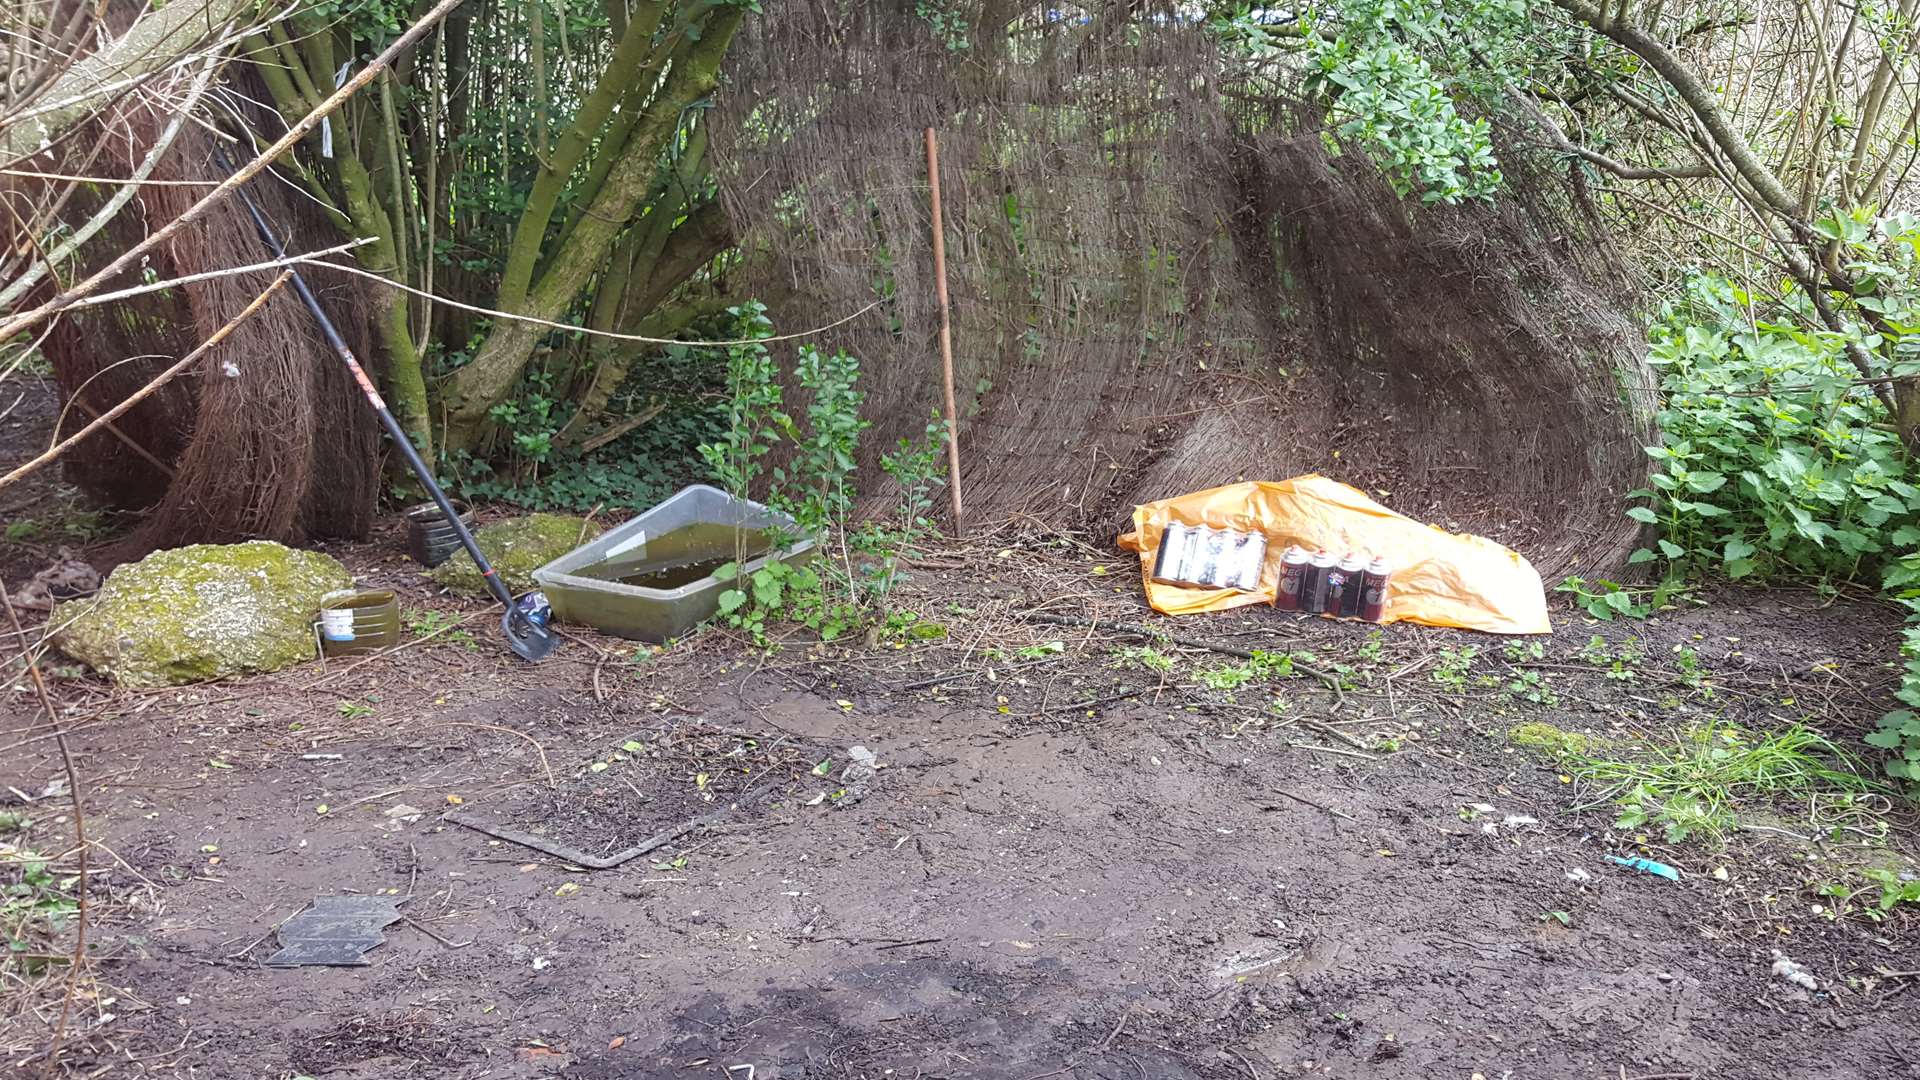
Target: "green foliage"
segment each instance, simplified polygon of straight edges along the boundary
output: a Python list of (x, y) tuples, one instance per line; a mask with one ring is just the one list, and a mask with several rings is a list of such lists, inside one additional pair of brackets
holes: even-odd
[[(1646, 451), (1657, 463), (1650, 488), (1629, 494), (1646, 502), (1627, 511), (1631, 518), (1659, 529), (1656, 547), (1636, 552), (1635, 561), (1666, 563), (1671, 574), (1714, 568), (1733, 578), (1815, 577), (1824, 580), (1854, 579), (1920, 539), (1920, 493), (1879, 401), (1861, 385), (1838, 334), (1804, 330), (1793, 316), (1804, 296), (1755, 297), (1722, 279), (1703, 276), (1690, 280), (1684, 301), (1667, 307), (1653, 329), (1649, 361), (1661, 371), (1663, 443)], [(1778, 317), (1750, 319), (1754, 311)]]
[(1378, 663), (1382, 658), (1384, 646), (1384, 632), (1380, 630), (1374, 630), (1369, 632), (1365, 641), (1355, 650), (1355, 654), (1358, 659), (1368, 663)]
[(947, 439), (947, 424), (937, 411), (932, 414), (919, 441), (901, 438), (895, 450), (881, 454), (881, 468), (895, 483), (898, 502), (890, 520), (866, 528), (854, 539), (858, 551), (873, 558), (867, 570), (867, 587), (881, 600), (889, 595), (899, 576), (900, 555), (939, 532), (931, 517), (935, 494), (946, 482), (940, 459)]
[(53, 950), (53, 939), (65, 933), (79, 912), (77, 899), (72, 893), (78, 878), (55, 879), (48, 857), (22, 847), (0, 843), (0, 939), (5, 945), (5, 952), (0, 954), (0, 974), (33, 973), (43, 969), (47, 961), (37, 958)]
[(761, 302), (751, 301), (730, 309), (732, 338), (745, 342), (727, 348), (726, 402), (721, 436), (714, 442), (701, 444), (697, 449), (718, 484), (738, 498), (748, 498), (751, 484), (761, 471), (760, 459), (773, 449), (775, 434), (792, 428), (792, 421), (781, 409), (782, 393), (774, 363), (763, 340), (773, 335), (773, 326)]
[(1163, 675), (1171, 672), (1176, 666), (1176, 659), (1150, 646), (1125, 646), (1114, 651), (1116, 667), (1140, 667)]
[(1249, 663), (1222, 665), (1195, 671), (1195, 680), (1201, 685), (1209, 689), (1220, 691), (1231, 691), (1239, 688), (1255, 678), (1257, 674)]
[(1548, 676), (1534, 669), (1516, 669), (1506, 688), (1509, 695), (1527, 700), (1532, 703), (1548, 707), (1558, 706), (1560, 700)]
[(1607, 678), (1618, 681), (1632, 681), (1638, 676), (1632, 665), (1644, 658), (1644, 652), (1637, 638), (1628, 638), (1616, 655), (1604, 637), (1594, 635), (1578, 654), (1581, 659), (1591, 665), (1604, 669)]
[[(1292, 677), (1295, 673), (1295, 661), (1313, 663), (1317, 659), (1309, 652), (1274, 652), (1262, 650), (1253, 650), (1252, 656), (1244, 662), (1225, 664), (1199, 670), (1195, 674), (1195, 680), (1204, 687), (1217, 691), (1230, 692), (1257, 680), (1268, 680)], [(1328, 664), (1337, 674), (1351, 674), (1352, 669), (1343, 665)]]
[(1518, 663), (1545, 660), (1545, 645), (1537, 640), (1511, 640), (1504, 646), (1503, 653), (1508, 661)]
[(927, 23), (936, 40), (940, 41), (950, 52), (962, 52), (970, 48), (969, 25), (965, 18), (963, 8), (953, 0), (915, 0), (915, 14)]
[(773, 414), (798, 451), (790, 470), (776, 467), (772, 474), (772, 504), (789, 513), (806, 533), (818, 536), (851, 517), (854, 497), (850, 487), (860, 435), (872, 424), (859, 416), (866, 395), (857, 388), (859, 361), (840, 350), (828, 356), (811, 346), (802, 346), (794, 371), (797, 384), (813, 396), (807, 410), (808, 426), (804, 431), (786, 414)]
[[(859, 622), (860, 609), (829, 593), (821, 574), (810, 564), (797, 565), (779, 561), (769, 561), (720, 594), (719, 615), (731, 627), (745, 631), (759, 648), (768, 648), (775, 644), (770, 632), (779, 620), (794, 622), (813, 631), (826, 641), (835, 640)], [(741, 565), (732, 561), (715, 570), (714, 577), (721, 581), (735, 581), (741, 574)]]
[[(856, 494), (852, 486), (860, 437), (871, 424), (859, 415), (866, 397), (858, 387), (860, 363), (842, 350), (829, 354), (808, 345), (799, 349), (793, 380), (810, 398), (803, 423), (785, 410), (773, 359), (762, 341), (773, 333), (762, 306), (755, 302), (732, 309), (735, 337), (751, 341), (728, 348), (727, 397), (720, 437), (698, 448), (715, 481), (743, 498), (761, 474), (761, 459), (784, 440), (795, 452), (789, 462), (770, 471), (768, 503), (789, 513), (823, 553), (832, 548), (835, 535), (843, 539), (837, 560), (829, 556), (801, 567), (769, 561), (720, 594), (720, 616), (729, 626), (746, 631), (761, 648), (772, 645), (771, 628), (782, 619), (795, 622), (831, 641), (877, 616), (885, 620), (885, 600), (898, 576), (901, 553), (931, 532), (932, 494), (941, 483), (938, 462), (945, 424), (930, 424), (922, 443), (904, 439), (896, 452), (881, 455), (882, 466), (902, 490), (894, 520), (850, 533)], [(727, 581), (743, 573), (738, 559), (716, 573)]]
[(1646, 618), (1658, 605), (1637, 600), (1636, 592), (1618, 583), (1603, 579), (1589, 580), (1571, 575), (1556, 587), (1556, 591), (1574, 594), (1577, 603), (1593, 617), (1605, 621), (1610, 621), (1617, 616), (1637, 619)]
[[(1338, 122), (1336, 135), (1368, 153), (1400, 196), (1418, 195), (1423, 203), (1449, 203), (1490, 198), (1505, 182), (1492, 149), (1489, 123), (1484, 117), (1467, 119), (1456, 106), (1455, 97), (1484, 95), (1485, 58), (1501, 56), (1527, 17), (1525, 0), (1486, 0), (1444, 5), (1425, 0), (1331, 0), (1305, 8), (1306, 91), (1324, 97)], [(1478, 57), (1467, 54), (1462, 43), (1470, 37), (1480, 49)]]
[(1479, 647), (1469, 645), (1457, 649), (1443, 648), (1439, 650), (1437, 663), (1431, 679), (1453, 693), (1462, 693), (1467, 689), (1469, 673), (1480, 652)]
[[(1663, 444), (1647, 449), (1657, 468), (1627, 515), (1655, 529), (1655, 546), (1635, 552), (1634, 562), (1662, 563), (1669, 581), (1711, 569), (1735, 579), (1811, 578), (1821, 583), (1879, 578), (1896, 599), (1920, 616), (1920, 482), (1891, 426), (1884, 404), (1862, 383), (1846, 349), (1852, 344), (1911, 358), (1920, 344), (1903, 340), (1920, 321), (1920, 292), (1913, 281), (1920, 220), (1902, 214), (1876, 220), (1864, 213), (1825, 219), (1819, 226), (1861, 279), (1855, 296), (1838, 298), (1879, 331), (1861, 340), (1815, 329), (1804, 293), (1758, 296), (1714, 275), (1693, 276), (1681, 299), (1664, 307), (1652, 328), (1649, 360), (1661, 372)], [(1888, 713), (1865, 741), (1888, 752), (1887, 772), (1920, 790), (1920, 724), (1911, 708)], [(1900, 650), (1906, 664), (1898, 696), (1905, 705), (1920, 706), (1920, 626), (1909, 625)], [(1680, 669), (1690, 683), (1703, 685), (1696, 658), (1688, 653)], [(1896, 374), (1920, 367), (1909, 358), (1893, 365)]]
[(409, 609), (404, 614), (404, 622), (410, 632), (417, 638), (433, 637), (436, 641), (473, 651), (478, 649), (478, 643), (472, 631), (458, 625), (461, 620), (452, 614), (428, 609)]
[(1903, 879), (1896, 871), (1883, 867), (1872, 867), (1862, 871), (1863, 875), (1878, 885), (1880, 891), (1877, 901), (1877, 910), (1883, 914), (1892, 911), (1899, 903), (1920, 904), (1920, 880)]
[(18, 543), (58, 543), (67, 542), (85, 544), (93, 543), (107, 536), (112, 531), (101, 511), (83, 511), (69, 507), (43, 518), (24, 517), (8, 522), (0, 535), (0, 539)]
[(1631, 758), (1591, 757), (1584, 751), (1571, 752), (1563, 762), (1571, 772), (1604, 787), (1595, 804), (1614, 803), (1619, 808), (1615, 828), (1632, 830), (1651, 825), (1660, 829), (1670, 844), (1696, 838), (1718, 841), (1738, 825), (1742, 799), (1788, 800), (1803, 806), (1810, 797), (1873, 791), (1878, 786), (1861, 776), (1854, 761), (1835, 744), (1804, 726), (1795, 725), (1776, 732), (1756, 733), (1729, 724), (1704, 726), (1682, 733), (1674, 743), (1652, 742)]

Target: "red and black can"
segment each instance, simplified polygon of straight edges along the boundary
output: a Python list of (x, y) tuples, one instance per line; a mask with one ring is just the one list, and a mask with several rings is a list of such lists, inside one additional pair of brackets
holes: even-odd
[(1317, 614), (1326, 612), (1329, 597), (1330, 579), (1337, 564), (1336, 558), (1326, 551), (1320, 551), (1311, 559), (1304, 577), (1299, 611)]
[(1295, 545), (1288, 547), (1283, 555), (1280, 577), (1277, 585), (1274, 606), (1281, 610), (1296, 611), (1301, 609), (1304, 583), (1309, 567), (1310, 556), (1303, 548)]
[(1350, 553), (1335, 568), (1335, 587), (1330, 588), (1326, 613), (1342, 618), (1355, 618), (1360, 614), (1366, 562), (1358, 555)]
[(1385, 613), (1387, 589), (1392, 569), (1384, 558), (1376, 558), (1366, 567), (1362, 601), (1360, 609), (1360, 618), (1372, 622), (1381, 622)]

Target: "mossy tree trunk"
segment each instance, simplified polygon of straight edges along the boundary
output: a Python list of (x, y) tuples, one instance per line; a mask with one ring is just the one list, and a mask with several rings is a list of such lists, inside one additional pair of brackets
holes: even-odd
[[(690, 132), (686, 114), (717, 86), (720, 64), (745, 12), (737, 4), (712, 2), (677, 5), (660, 0), (632, 5), (613, 56), (539, 168), (509, 245), (495, 307), (502, 311), (560, 322), (607, 266), (619, 243), (635, 251), (662, 232), (651, 266), (662, 262), (687, 223), (683, 204), (648, 206), (652, 195), (675, 202), (659, 181), (676, 170), (666, 159), (690, 139), (704, 139), (695, 120)], [(449, 377), (443, 396), (446, 450), (482, 450), (491, 425), (490, 411), (509, 397), (547, 328), (518, 320), (499, 320), (474, 359)], [(685, 256), (706, 248), (694, 228), (681, 237), (677, 254)], [(569, 195), (573, 211), (561, 220), (562, 195)], [(636, 323), (650, 312), (632, 303)]]
[[(405, 256), (405, 223), (388, 210), (407, 206), (401, 189), (409, 182), (406, 166), (397, 158), (397, 132), (390, 132), (391, 113), (363, 107), (342, 109), (330, 118), (326, 130), (312, 134), (308, 162), (290, 158), (281, 163), (295, 171), (345, 236), (373, 241), (354, 250), (355, 260), (364, 268), (399, 283), (411, 284), (410, 264)], [(337, 29), (302, 16), (292, 20), (297, 43), (277, 24), (246, 42), (250, 57), (268, 88), (276, 109), (291, 122), (309, 112), (334, 84)], [(435, 459), (428, 392), (405, 293), (387, 288), (380, 297), (376, 332), (386, 354), (384, 374), (390, 407), (415, 446), (429, 462)], [(363, 155), (375, 155), (380, 162), (379, 175), (370, 169)]]

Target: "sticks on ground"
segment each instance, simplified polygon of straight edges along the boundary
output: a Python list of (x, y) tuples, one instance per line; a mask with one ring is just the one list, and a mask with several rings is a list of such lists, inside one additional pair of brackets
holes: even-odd
[[(1205, 640), (1167, 633), (1143, 624), (1092, 619), (1035, 612), (1029, 612), (1020, 616), (1028, 620), (1058, 625), (1088, 627), (1154, 640), (1163, 640), (1172, 643), (1245, 659), (1254, 658), (1254, 652)], [(1337, 702), (1344, 700), (1344, 692), (1336, 674), (1293, 660), (1293, 669), (1317, 678), (1332, 691)]]

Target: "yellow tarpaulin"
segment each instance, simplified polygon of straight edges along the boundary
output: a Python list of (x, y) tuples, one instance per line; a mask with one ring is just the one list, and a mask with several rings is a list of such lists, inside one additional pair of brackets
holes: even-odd
[[(1343, 555), (1350, 552), (1385, 558), (1392, 566), (1383, 622), (1407, 621), (1509, 634), (1551, 633), (1542, 581), (1526, 559), (1508, 548), (1478, 536), (1450, 533), (1415, 521), (1379, 505), (1357, 489), (1315, 474), (1280, 482), (1245, 482), (1136, 506), (1133, 531), (1119, 538), (1120, 547), (1141, 553), (1146, 595), (1153, 609), (1172, 616), (1272, 603), (1285, 549), (1291, 545)], [(1186, 587), (1151, 580), (1163, 530), (1174, 523), (1265, 534), (1268, 544), (1258, 592)]]

